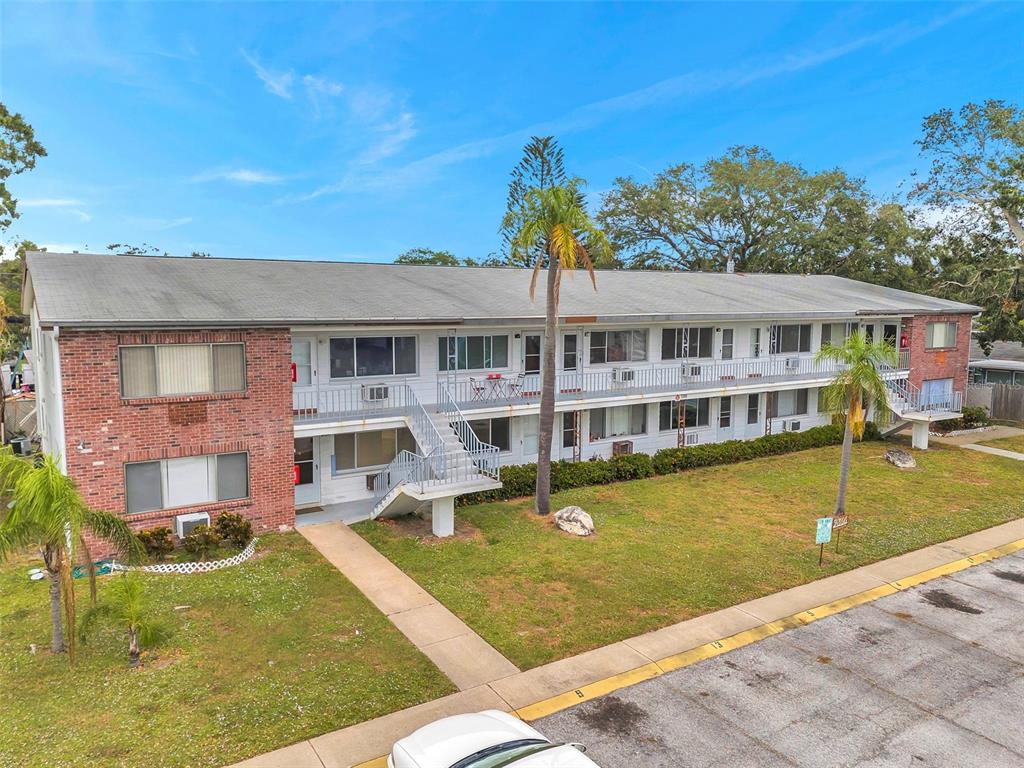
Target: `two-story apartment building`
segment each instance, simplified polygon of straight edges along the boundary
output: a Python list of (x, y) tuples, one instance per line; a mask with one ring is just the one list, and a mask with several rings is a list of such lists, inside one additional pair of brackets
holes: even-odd
[[(35, 253), (28, 256), (23, 303), (31, 318), (43, 449), (56, 454), (92, 504), (123, 514), (138, 528), (180, 524), (226, 509), (243, 513), (261, 530), (331, 516), (347, 519), (404, 512), (430, 501), (437, 534), (451, 533), (454, 496), (500, 483), (500, 466), (537, 459), (544, 305), (528, 300), (529, 271), (516, 269)], [(830, 276), (622, 272), (598, 272), (596, 293), (583, 276), (563, 280), (558, 339), (554, 457), (571, 460), (758, 436), (828, 423), (817, 396), (837, 370), (813, 360), (820, 347), (858, 329), (899, 349), (899, 364), (885, 372), (896, 418), (913, 424), (915, 446), (926, 447), (929, 422), (959, 413), (965, 387), (972, 306)]]

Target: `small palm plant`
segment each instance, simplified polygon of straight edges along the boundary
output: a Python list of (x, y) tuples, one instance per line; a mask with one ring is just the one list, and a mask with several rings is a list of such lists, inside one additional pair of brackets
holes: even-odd
[(80, 638), (84, 643), (96, 623), (102, 619), (109, 619), (123, 627), (127, 634), (129, 663), (131, 668), (139, 667), (142, 648), (156, 644), (167, 635), (164, 627), (151, 618), (142, 581), (138, 575), (125, 573), (114, 580), (106, 594), (106, 600), (92, 607), (85, 615), (79, 633)]
[(51, 583), (49, 588), (52, 631), (51, 650), (55, 653), (68, 652), (70, 662), (74, 664), (76, 610), (73, 571), (76, 560), (80, 556), (89, 576), (91, 600), (96, 601), (95, 571), (86, 540), (87, 532), (111, 543), (130, 561), (143, 555), (141, 545), (126, 523), (114, 514), (89, 508), (71, 479), (62, 473), (58, 461), (52, 456), (29, 458), (16, 456), (8, 445), (0, 450), (0, 561), (28, 547), (38, 549)]
[(527, 192), (522, 209), (506, 216), (506, 226), (514, 231), (511, 245), (513, 257), (521, 259), (533, 259), (533, 272), (529, 292), (533, 301), (540, 272), (546, 267), (546, 317), (543, 346), (536, 495), (536, 510), (538, 514), (548, 514), (550, 510), (551, 451), (555, 400), (555, 352), (558, 335), (558, 312), (562, 272), (580, 267), (586, 270), (596, 291), (594, 262), (611, 251), (605, 234), (592, 222), (587, 212), (579, 181), (575, 180), (556, 186), (532, 189)]
[(846, 515), (845, 508), (854, 437), (860, 439), (863, 435), (868, 409), (873, 410), (878, 419), (889, 411), (887, 387), (881, 369), (882, 365), (896, 366), (898, 358), (896, 348), (884, 341), (876, 343), (869, 342), (864, 334), (859, 331), (852, 333), (841, 346), (824, 345), (815, 357), (817, 362), (834, 362), (839, 364), (841, 370), (821, 392), (824, 409), (836, 418), (844, 418), (845, 424), (835, 516)]

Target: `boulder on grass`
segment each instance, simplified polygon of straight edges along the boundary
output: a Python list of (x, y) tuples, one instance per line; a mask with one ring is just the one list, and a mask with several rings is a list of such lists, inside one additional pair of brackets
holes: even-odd
[(885, 459), (890, 463), (899, 468), (906, 469), (916, 468), (916, 461), (912, 455), (907, 451), (899, 448), (891, 448), (885, 452)]
[(557, 527), (564, 531), (577, 536), (588, 536), (594, 533), (595, 527), (591, 516), (581, 508), (577, 506), (568, 506), (557, 511), (554, 516), (554, 521)]

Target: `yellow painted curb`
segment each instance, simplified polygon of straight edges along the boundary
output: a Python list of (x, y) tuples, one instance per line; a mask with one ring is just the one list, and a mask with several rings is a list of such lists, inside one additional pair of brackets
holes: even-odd
[(726, 653), (783, 632), (848, 610), (909, 588), (1024, 549), (1024, 538), (907, 577), (776, 620), (659, 660), (655, 662), (590, 684), (581, 688), (552, 697), (519, 709), (512, 713), (527, 721), (533, 721), (592, 699)]
[(382, 756), (356, 765), (352, 768), (386, 768), (387, 764), (387, 756)]
[(656, 664), (651, 663), (612, 676), (545, 700), (527, 706), (514, 711), (514, 714), (524, 720), (536, 720), (580, 703), (602, 696), (619, 689), (659, 676), (662, 672)]

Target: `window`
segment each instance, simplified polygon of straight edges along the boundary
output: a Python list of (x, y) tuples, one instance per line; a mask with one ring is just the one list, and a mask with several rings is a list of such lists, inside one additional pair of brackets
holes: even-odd
[(646, 430), (646, 406), (641, 404), (594, 409), (590, 413), (590, 425), (591, 441), (617, 437), (644, 434)]
[(872, 324), (868, 324), (863, 327), (864, 334), (865, 338), (868, 343), (874, 343), (874, 338), (875, 326)]
[(956, 346), (957, 324), (954, 320), (953, 322), (931, 322), (926, 324), (926, 340), (925, 347), (928, 349), (934, 349), (951, 348)]
[(122, 397), (127, 399), (138, 398), (244, 391), (246, 382), (245, 359), (245, 347), (243, 343), (217, 343), (213, 344), (171, 344), (124, 346), (119, 349), (121, 389)]
[(750, 331), (750, 357), (755, 358), (759, 357), (761, 354), (761, 328), (752, 328)]
[(747, 401), (747, 424), (751, 425), (759, 423), (759, 394), (749, 394)]
[(725, 360), (729, 360), (733, 358), (734, 337), (734, 331), (730, 328), (722, 329), (722, 342), (721, 359)]
[(330, 378), (342, 378), (415, 374), (417, 369), (416, 358), (416, 336), (382, 336), (380, 337), (346, 337), (330, 339)]
[(822, 324), (821, 340), (821, 346), (831, 345), (836, 346), (841, 346), (850, 335), (852, 324), (848, 322), (841, 322), (839, 323), (826, 323)]
[(667, 328), (662, 331), (662, 359), (700, 358), (711, 358), (713, 354), (713, 347), (714, 329), (710, 327), (694, 327), (690, 328)]
[[(683, 405), (684, 415), (684, 424), (686, 428), (704, 427), (709, 426), (710, 398), (688, 399)], [(679, 426), (678, 420), (680, 405), (679, 401), (660, 401), (659, 406), (659, 429), (663, 431), (672, 430), (677, 430)]]
[(332, 475), (343, 471), (388, 465), (402, 449), (416, 453), (416, 442), (408, 429), (401, 428), (354, 433), (340, 434), (334, 435), (334, 454), (332, 458)]
[(731, 397), (724, 397), (720, 399), (719, 424), (719, 428), (727, 428), (731, 427), (731, 419), (732, 401)]
[(563, 354), (563, 370), (568, 371), (575, 371), (578, 367), (578, 334), (574, 332), (563, 334), (563, 344), (562, 348)]
[(577, 424), (580, 417), (580, 413), (575, 411), (562, 413), (562, 448), (575, 448), (577, 440)]
[(440, 337), (438, 341), (439, 345), (438, 367), (440, 371), (457, 370), (475, 370), (508, 367), (508, 335), (478, 335), (474, 336)]
[(770, 405), (769, 415), (771, 418), (803, 415), (807, 414), (808, 392), (807, 388), (797, 390), (787, 390), (774, 393), (769, 397)]
[(647, 330), (623, 330), (621, 331), (595, 331), (591, 333), (590, 363), (595, 364), (605, 363), (646, 361), (647, 357)]
[(501, 417), (490, 419), (469, 420), (468, 424), (479, 439), (483, 442), (497, 447), (501, 451), (507, 452), (511, 450), (510, 443), (510, 417)]
[(523, 359), (525, 373), (530, 374), (540, 373), (541, 368), (541, 359), (542, 337), (537, 334), (524, 334)]
[(803, 325), (776, 325), (770, 327), (770, 354), (779, 354), (803, 352), (809, 352), (811, 341), (811, 324)]
[(248, 497), (248, 455), (244, 452), (218, 454), (125, 464), (126, 505), (129, 514), (244, 498)]

